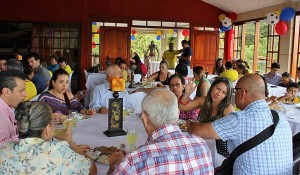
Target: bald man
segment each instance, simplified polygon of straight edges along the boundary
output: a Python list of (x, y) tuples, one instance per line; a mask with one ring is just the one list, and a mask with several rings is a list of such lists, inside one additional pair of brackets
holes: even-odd
[[(254, 74), (250, 74), (244, 76), (238, 80), (235, 89), (235, 101), (236, 105), (241, 111), (237, 112), (233, 112), (222, 118), (211, 123), (202, 124), (194, 123), (188, 123), (190, 133), (197, 135), (205, 139), (207, 138), (227, 140), (228, 142), (228, 149), (230, 153), (239, 145), (255, 136), (268, 127), (273, 124), (273, 118), (270, 110), (265, 100), (265, 87), (263, 79), (259, 76)], [(249, 174), (253, 175), (256, 174), (290, 174), (292, 171), (293, 160), (292, 149), (292, 134), (289, 124), (285, 118), (279, 114), (279, 122), (273, 135), (262, 143), (254, 148), (239, 156), (235, 161), (233, 169), (233, 174), (240, 174), (238, 175)]]
[[(123, 76), (122, 72), (118, 65), (114, 64), (114, 65), (109, 66), (106, 71), (106, 82), (97, 86), (92, 90), (91, 95), (91, 100), (89, 106), (91, 108), (93, 108), (98, 112), (102, 114), (104, 114), (108, 113), (108, 109), (109, 101), (110, 98), (113, 98), (113, 92), (109, 91), (109, 82), (110, 82), (112, 78), (122, 78)], [(127, 98), (128, 100), (128, 94), (125, 90), (125, 92), (120, 92), (119, 94), (119, 98), (123, 98), (123, 107), (128, 107), (132, 106), (132, 105), (128, 103)]]

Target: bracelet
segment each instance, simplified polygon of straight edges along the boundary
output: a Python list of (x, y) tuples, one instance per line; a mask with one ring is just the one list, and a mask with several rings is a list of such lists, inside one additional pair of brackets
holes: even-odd
[(182, 95), (179, 99), (179, 103), (183, 105), (187, 105), (189, 102), (190, 101), (184, 102), (186, 103), (182, 102), (182, 97), (183, 97)]

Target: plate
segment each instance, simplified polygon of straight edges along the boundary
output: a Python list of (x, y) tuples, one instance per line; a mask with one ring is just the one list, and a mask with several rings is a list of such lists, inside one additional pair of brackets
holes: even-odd
[(109, 164), (109, 158), (111, 158), (107, 155), (102, 155), (97, 161), (104, 164)]

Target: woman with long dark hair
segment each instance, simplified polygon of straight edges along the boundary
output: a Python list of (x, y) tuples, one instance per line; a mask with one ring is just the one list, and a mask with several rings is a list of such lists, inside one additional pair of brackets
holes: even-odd
[(204, 70), (202, 66), (197, 66), (193, 68), (193, 73), (195, 82), (197, 82), (196, 85), (197, 83), (196, 97), (207, 96), (208, 91), (210, 87), (210, 83), (205, 76), (205, 74)]
[(79, 113), (84, 114), (95, 114), (95, 110), (88, 110), (82, 106), (83, 105), (79, 102), (77, 100), (69, 90), (68, 92), (69, 82), (69, 75), (66, 71), (62, 69), (57, 69), (59, 70), (54, 71), (52, 78), (51, 78), (48, 91), (41, 94), (38, 100), (43, 102), (47, 104), (52, 108), (53, 112), (54, 113), (58, 113), (62, 114), (67, 115), (69, 114), (69, 110), (77, 110)]
[(215, 65), (213, 69), (213, 74), (218, 75), (224, 71), (225, 71), (225, 68), (223, 64), (223, 59), (219, 58), (218, 58), (215, 63)]
[[(198, 116), (198, 123), (206, 123), (211, 122), (225, 116), (234, 111), (234, 107), (231, 103), (231, 85), (230, 80), (224, 77), (220, 77), (215, 80), (212, 84), (207, 94), (207, 96), (203, 96), (190, 101), (188, 99), (190, 95), (196, 88), (194, 85), (194, 81), (190, 81), (190, 82), (186, 84), (185, 90), (185, 94), (179, 100), (179, 109), (184, 111), (191, 110), (201, 108), (200, 112)], [(227, 142), (217, 141), (217, 151), (225, 157), (228, 157)]]

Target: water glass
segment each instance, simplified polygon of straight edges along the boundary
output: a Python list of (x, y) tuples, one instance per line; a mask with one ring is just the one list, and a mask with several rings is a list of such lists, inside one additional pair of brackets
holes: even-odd
[(128, 129), (127, 132), (127, 138), (128, 144), (129, 144), (127, 148), (127, 152), (131, 152), (135, 150), (136, 149), (135, 144), (137, 140), (138, 136), (138, 133), (136, 129)]

